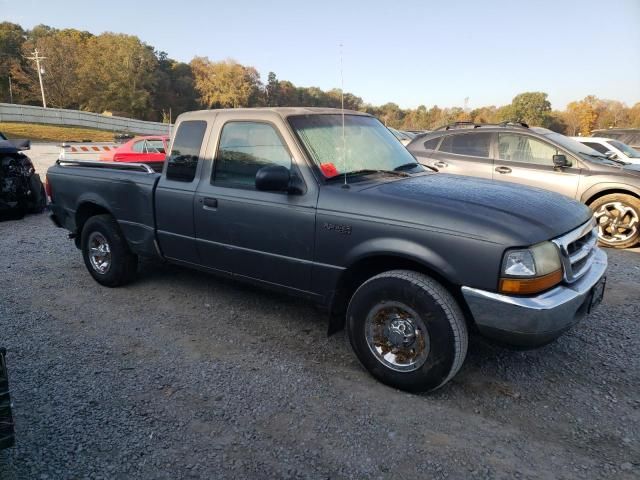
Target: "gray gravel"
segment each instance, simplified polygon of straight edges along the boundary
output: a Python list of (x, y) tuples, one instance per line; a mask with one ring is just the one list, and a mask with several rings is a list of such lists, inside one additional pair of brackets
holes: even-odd
[(0, 453), (0, 479), (135, 478), (395, 478), (638, 478), (640, 474), (640, 337), (638, 333), (640, 260), (639, 251), (608, 251), (611, 265), (604, 305), (556, 343), (535, 351), (515, 352), (495, 347), (472, 337), (468, 358), (457, 377), (443, 389), (432, 395), (411, 395), (380, 385), (364, 371), (350, 351), (343, 333), (327, 338), (325, 316), (307, 303), (180, 268), (152, 263), (141, 264), (138, 282), (125, 288), (109, 289), (97, 285), (86, 272), (80, 255), (64, 231), (53, 227), (44, 214), (0, 224), (0, 344), (7, 347), (17, 429), (17, 447)]

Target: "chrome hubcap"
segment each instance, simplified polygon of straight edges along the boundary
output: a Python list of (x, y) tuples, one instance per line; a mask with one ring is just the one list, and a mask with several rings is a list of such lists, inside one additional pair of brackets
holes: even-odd
[(88, 243), (89, 251), (89, 256), (90, 262), (94, 270), (101, 274), (105, 274), (109, 270), (111, 263), (111, 255), (109, 243), (108, 243), (106, 238), (99, 232), (92, 232), (89, 237)]
[(365, 334), (369, 348), (379, 362), (393, 370), (405, 372), (417, 370), (424, 364), (429, 353), (429, 338), (426, 326), (418, 314), (405, 304), (398, 302), (379, 302), (369, 313), (366, 320)]
[(636, 211), (632, 207), (621, 202), (610, 202), (602, 205), (594, 214), (598, 225), (598, 234), (600, 239), (605, 242), (612, 244), (625, 242), (633, 238), (637, 235), (640, 224), (640, 220)]

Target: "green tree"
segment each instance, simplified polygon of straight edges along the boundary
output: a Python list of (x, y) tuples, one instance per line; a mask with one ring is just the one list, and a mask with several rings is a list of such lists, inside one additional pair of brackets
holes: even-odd
[(78, 86), (81, 109), (97, 112), (110, 111), (114, 114), (132, 116), (143, 119), (154, 118), (152, 107), (152, 94), (156, 85), (155, 76), (158, 66), (158, 61), (151, 47), (141, 42), (137, 37), (123, 34), (105, 33), (88, 39), (78, 67), (78, 75), (82, 80)]
[(542, 92), (525, 92), (514, 97), (511, 104), (512, 110), (511, 114), (512, 120), (525, 122), (530, 125), (535, 126), (547, 126), (549, 118), (548, 117), (551, 110), (551, 105), (547, 98), (547, 94)]

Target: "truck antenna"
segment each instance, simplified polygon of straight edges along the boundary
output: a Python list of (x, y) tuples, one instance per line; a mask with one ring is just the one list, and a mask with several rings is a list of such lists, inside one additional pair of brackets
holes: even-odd
[(345, 124), (344, 97), (344, 87), (343, 64), (343, 44), (341, 43), (339, 44), (340, 50), (340, 66), (341, 88), (340, 90), (341, 94), (341, 105), (342, 127), (342, 167), (344, 170), (344, 183), (343, 188), (349, 188), (347, 182), (346, 155), (346, 147)]

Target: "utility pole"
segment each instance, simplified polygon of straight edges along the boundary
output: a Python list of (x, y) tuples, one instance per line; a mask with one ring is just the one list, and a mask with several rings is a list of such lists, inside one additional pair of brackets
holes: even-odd
[(10, 103), (13, 104), (12, 87), (12, 83), (11, 76), (10, 72), (8, 75), (9, 85)]
[(46, 102), (44, 90), (43, 86), (42, 73), (42, 69), (40, 65), (40, 61), (45, 59), (48, 57), (43, 57), (39, 56), (38, 49), (36, 48), (33, 53), (33, 57), (27, 57), (27, 58), (36, 62), (42, 98), (43, 107), (46, 108)]

